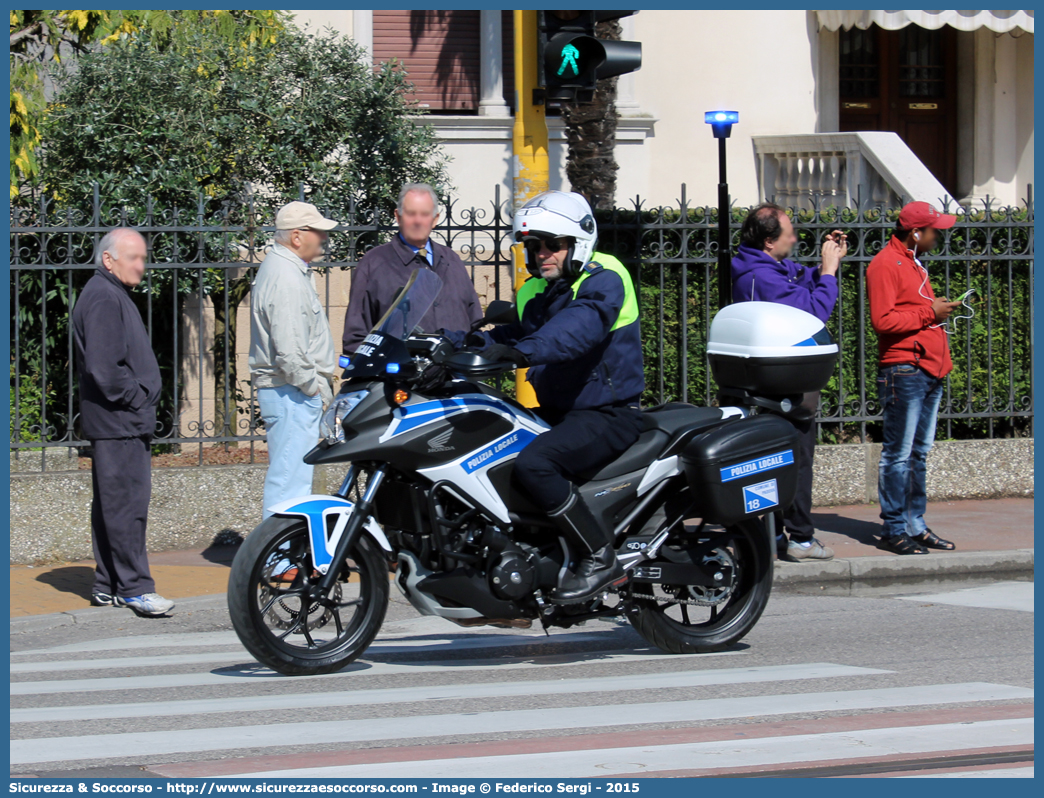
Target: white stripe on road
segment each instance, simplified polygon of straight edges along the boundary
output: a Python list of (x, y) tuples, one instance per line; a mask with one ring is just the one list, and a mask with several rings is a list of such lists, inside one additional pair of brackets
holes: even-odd
[[(191, 647), (239, 645), (239, 639), (234, 631), (217, 631), (212, 632), (141, 635), (101, 639), (61, 645), (47, 648), (11, 652), (11, 656), (50, 655), (60, 653), (83, 653), (95, 651), (128, 650), (170, 647), (184, 648)], [(402, 645), (412, 637), (425, 634), (470, 637), (481, 636), (506, 637), (518, 636), (544, 638), (544, 634), (537, 632), (523, 632), (512, 634), (490, 627), (478, 627), (467, 631), (447, 620), (429, 616), (384, 622), (375, 642), (395, 641)], [(562, 630), (555, 633), (554, 638), (576, 633)], [(615, 628), (628, 628), (627, 622), (618, 622)], [(615, 627), (608, 624), (605, 632), (613, 632)]]
[(110, 638), (67, 644), (41, 649), (33, 649), (11, 652), (12, 657), (35, 656), (68, 653), (82, 653), (95, 651), (128, 650), (170, 647), (215, 646), (239, 645), (239, 638), (234, 631), (221, 631), (219, 632), (158, 634)]
[(898, 776), (893, 778), (1009, 778), (1034, 778), (1034, 766), (1029, 767), (992, 769), (941, 773), (927, 773), (915, 775)]
[[(611, 632), (603, 633), (577, 633), (549, 638), (544, 635), (481, 635), (452, 638), (409, 640), (390, 642), (376, 641), (369, 646), (366, 653), (378, 656), (382, 655), (416, 653), (420, 652), (429, 655), (451, 654), (463, 650), (553, 645), (557, 644), (597, 642), (620, 644), (624, 640), (614, 640)], [(243, 647), (233, 651), (186, 654), (57, 661), (49, 662), (19, 662), (10, 664), (10, 673), (32, 673), (141, 668), (157, 668), (175, 666), (240, 661), (250, 656)]]
[(11, 740), (11, 764), (104, 759), (132, 755), (138, 757), (185, 753), (211, 752), (241, 748), (312, 746), (318, 741), (327, 744), (482, 734), (487, 735), (525, 731), (542, 731), (701, 721), (730, 718), (818, 712), (849, 711), (885, 707), (914, 706), (1033, 698), (1032, 689), (982, 683), (970, 683), (863, 690), (633, 704), (498, 711), (479, 713), (412, 716), (246, 726)]
[(968, 588), (942, 593), (909, 595), (896, 597), (902, 600), (976, 608), (1012, 610), (1030, 612), (1034, 612), (1034, 582), (1025, 582), (1007, 581), (978, 587)]
[(767, 666), (579, 679), (448, 685), (301, 694), (246, 696), (223, 699), (204, 699), (97, 705), (10, 709), (11, 723), (93, 720), (302, 709), (432, 701), (605, 692), (759, 683), (792, 680), (831, 679), (893, 673), (889, 671), (825, 663), (812, 663), (778, 666)]
[[(335, 674), (286, 677), (260, 665), (250, 664), (237, 669), (231, 667), (206, 673), (164, 674), (145, 676), (12, 682), (9, 695), (33, 695), (78, 692), (119, 691), (138, 689), (164, 689), (178, 687), (228, 686), (236, 684), (272, 685), (274, 680), (291, 679), (295, 682), (318, 679), (342, 679), (360, 675), (368, 676), (393, 674), (448, 673), (476, 671), (495, 672), (520, 669), (538, 670), (551, 667), (666, 660), (680, 661), (676, 654), (635, 653), (634, 649), (612, 651), (564, 652), (547, 655), (485, 659), (447, 659), (434, 664), (430, 660), (392, 663), (356, 661)], [(735, 656), (745, 654), (744, 649), (696, 655), (691, 660), (695, 662), (708, 657)]]
[[(393, 776), (400, 779), (431, 778), (490, 778), (490, 774), (503, 779), (531, 778), (536, 773), (545, 778), (579, 778), (653, 775), (659, 771), (717, 770), (754, 766), (769, 767), (787, 764), (983, 748), (1023, 745), (1033, 743), (1033, 718), (874, 729), (830, 733), (620, 748), (367, 764), (246, 773), (217, 778), (360, 778)], [(997, 771), (982, 771), (985, 777)]]

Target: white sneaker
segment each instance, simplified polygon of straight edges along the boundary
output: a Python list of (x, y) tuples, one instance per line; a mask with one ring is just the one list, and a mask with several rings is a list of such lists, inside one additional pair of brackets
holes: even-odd
[(793, 562), (798, 562), (806, 560), (828, 561), (834, 558), (834, 551), (829, 547), (823, 545), (817, 540), (813, 538), (810, 545), (804, 546), (792, 540), (788, 544), (786, 551), (787, 559)]
[(148, 593), (139, 596), (123, 598), (125, 597), (114, 596), (114, 604), (118, 607), (128, 607), (140, 614), (148, 616), (162, 616), (174, 608), (175, 603), (155, 593)]

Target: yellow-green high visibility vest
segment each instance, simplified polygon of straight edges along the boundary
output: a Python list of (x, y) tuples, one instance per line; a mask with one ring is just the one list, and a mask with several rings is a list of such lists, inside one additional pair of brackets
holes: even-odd
[[(619, 315), (610, 332), (615, 331), (638, 320), (639, 308), (637, 297), (631, 277), (624, 265), (616, 258), (610, 255), (596, 252), (577, 280), (573, 283), (572, 290), (574, 300), (577, 296), (581, 285), (592, 273), (591, 267), (599, 265), (619, 275), (623, 281), (625, 292), (625, 299)], [(526, 305), (532, 298), (546, 290), (548, 283), (547, 279), (534, 277), (527, 280), (517, 292), (516, 301), (519, 319), (521, 320)]]

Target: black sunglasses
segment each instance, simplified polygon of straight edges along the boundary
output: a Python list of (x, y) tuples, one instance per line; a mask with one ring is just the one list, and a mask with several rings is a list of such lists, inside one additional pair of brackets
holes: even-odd
[(523, 241), (525, 246), (539, 251), (541, 244), (546, 247), (549, 252), (553, 253), (557, 253), (562, 250), (567, 249), (571, 246), (571, 240), (568, 238), (550, 238), (537, 237), (533, 238), (527, 238)]

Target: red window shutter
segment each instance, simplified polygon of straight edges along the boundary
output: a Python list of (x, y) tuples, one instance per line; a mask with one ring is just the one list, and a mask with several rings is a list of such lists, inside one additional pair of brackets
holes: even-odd
[(396, 58), (407, 71), (408, 80), (413, 84), (415, 101), (433, 112), (475, 112), (478, 106), (480, 91), (480, 16), (479, 10), (373, 10), (373, 57), (376, 64)]

